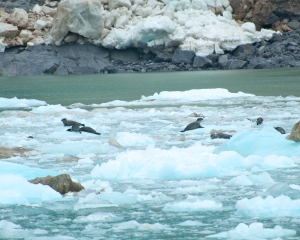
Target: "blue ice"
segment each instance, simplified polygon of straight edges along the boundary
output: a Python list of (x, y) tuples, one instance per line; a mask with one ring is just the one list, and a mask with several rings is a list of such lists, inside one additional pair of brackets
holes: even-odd
[(256, 155), (263, 156), (274, 155), (291, 157), (292, 156), (300, 156), (300, 143), (298, 143), (285, 139), (286, 135), (285, 134), (281, 134), (271, 126), (267, 126), (259, 131), (244, 131), (237, 133), (227, 142), (220, 146), (220, 148), (216, 149), (215, 153), (219, 153), (223, 151), (235, 151), (241, 155), (245, 157), (251, 155)]

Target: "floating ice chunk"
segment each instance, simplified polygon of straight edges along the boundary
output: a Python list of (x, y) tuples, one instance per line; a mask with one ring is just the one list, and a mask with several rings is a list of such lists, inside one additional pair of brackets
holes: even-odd
[(146, 146), (150, 145), (155, 146), (155, 141), (150, 137), (144, 134), (136, 133), (122, 132), (118, 132), (116, 138), (117, 141), (123, 146)]
[(181, 148), (173, 147), (168, 150), (148, 147), (144, 150), (135, 150), (118, 153), (115, 160), (111, 160), (95, 167), (91, 172), (91, 176), (95, 178), (114, 179), (143, 178), (183, 179), (190, 178), (204, 178), (220, 176), (232, 174), (241, 169), (251, 170), (254, 166), (258, 169), (273, 169), (285, 167), (291, 167), (295, 166), (294, 161), (286, 157), (270, 156), (265, 157), (255, 156), (251, 156), (244, 158), (235, 152), (222, 152), (219, 154), (212, 154), (213, 147), (200, 146), (202, 144), (196, 144), (188, 148)]
[(261, 195), (266, 196), (270, 195), (274, 197), (279, 197), (277, 196), (283, 195), (287, 196), (293, 199), (299, 199), (300, 197), (300, 193), (299, 189), (295, 189), (290, 186), (286, 183), (277, 183), (272, 186)]
[(0, 204), (16, 204), (29, 202), (30, 203), (45, 201), (49, 201), (55, 199), (61, 198), (61, 195), (50, 187), (45, 185), (37, 184), (32, 184), (28, 182), (25, 178), (19, 175), (9, 174), (2, 174), (0, 177)]
[(25, 238), (31, 236), (33, 236), (32, 235), (28, 229), (22, 229), (22, 227), (6, 220), (1, 220), (0, 223), (0, 237), (3, 239), (21, 238)]
[(80, 112), (84, 113), (89, 111), (82, 109), (78, 108), (68, 109), (65, 107), (61, 106), (61, 104), (57, 104), (59, 105), (52, 105), (42, 106), (35, 108), (31, 111), (32, 113), (41, 114), (52, 112), (56, 112), (71, 111)]
[(127, 194), (118, 192), (102, 192), (98, 194), (94, 193), (91, 193), (84, 197), (80, 198), (76, 204), (74, 205), (74, 209), (75, 211), (81, 209), (89, 208), (110, 207), (115, 207), (119, 205), (120, 204), (135, 204), (137, 201), (137, 197), (132, 195)]
[(47, 104), (46, 102), (38, 100), (32, 99), (19, 99), (15, 97), (10, 99), (8, 98), (4, 98), (0, 97), (0, 108), (18, 108), (31, 107), (42, 106)]
[(154, 95), (146, 97), (142, 96), (141, 100), (143, 101), (147, 101), (153, 99), (163, 101), (199, 101), (217, 99), (228, 98), (243, 97), (247, 97), (254, 96), (254, 95), (241, 92), (235, 93), (230, 93), (227, 89), (217, 88), (215, 89), (199, 89), (184, 91), (165, 91), (158, 93), (160, 94), (156, 93)]
[(283, 229), (282, 227), (277, 225), (273, 229), (271, 228), (264, 228), (262, 223), (253, 223), (249, 225), (249, 226), (243, 223), (241, 223), (233, 230), (231, 230), (226, 232), (222, 232), (220, 233), (207, 236), (209, 238), (215, 238), (236, 239), (269, 239), (269, 238), (273, 239), (279, 237), (291, 237), (296, 235), (296, 231), (287, 229)]
[(235, 206), (236, 210), (236, 214), (249, 217), (259, 217), (268, 218), (273, 217), (271, 218), (278, 217), (300, 217), (300, 200), (292, 200), (287, 196), (282, 195), (275, 198), (271, 196), (264, 198), (260, 197), (256, 197), (251, 199), (244, 198), (238, 201)]
[(190, 226), (188, 227), (193, 226), (198, 226), (205, 225), (203, 223), (199, 221), (194, 221), (188, 220), (184, 222), (177, 224), (180, 226)]
[(55, 176), (60, 174), (61, 173), (51, 170), (42, 169), (30, 167), (23, 165), (15, 163), (6, 162), (0, 161), (0, 175), (7, 174), (11, 174), (20, 175), (27, 179), (28, 180), (33, 179), (37, 177), (43, 177), (48, 175)]
[(227, 184), (228, 185), (233, 185), (233, 186), (237, 185), (241, 186), (245, 185), (245, 186), (261, 184), (268, 183), (274, 183), (273, 179), (271, 177), (267, 172), (264, 172), (258, 175), (252, 175), (246, 176), (244, 175), (236, 177), (230, 180)]
[(74, 219), (73, 222), (79, 223), (83, 223), (100, 222), (108, 222), (119, 221), (123, 219), (122, 217), (118, 217), (111, 213), (99, 212), (95, 213), (93, 213), (87, 216), (80, 216)]
[(252, 97), (256, 95), (241, 92), (233, 93), (230, 92), (226, 89), (218, 88), (213, 89), (196, 89), (185, 91), (165, 91), (158, 93), (156, 93), (150, 96), (141, 96), (141, 99), (139, 100), (129, 102), (117, 100), (105, 103), (98, 105), (102, 107), (113, 106), (126, 106), (147, 105), (152, 105), (167, 104), (165, 103), (172, 104), (185, 103), (198, 101), (211, 100), (215, 100), (231, 98)]
[[(105, 153), (112, 153), (117, 151), (116, 147), (111, 146), (107, 143), (102, 144), (98, 142), (93, 141), (93, 142), (86, 141), (82, 140), (84, 141), (78, 141), (66, 142), (59, 144), (51, 144), (42, 146), (37, 148), (40, 152), (55, 154), (59, 153), (63, 153), (67, 155), (87, 154), (90, 153), (98, 154)], [(82, 137), (81, 134), (77, 134), (81, 137)]]
[(272, 127), (267, 126), (259, 131), (243, 131), (239, 133), (234, 134), (232, 138), (228, 141), (223, 144), (220, 148), (216, 150), (216, 153), (223, 151), (235, 151), (243, 156), (254, 155), (266, 156), (276, 154), (274, 155), (288, 156), (286, 157), (296, 156), (300, 156), (300, 144), (291, 141), (285, 140), (285, 135), (280, 133)]
[(117, 224), (113, 229), (115, 231), (120, 231), (133, 229), (141, 231), (152, 231), (165, 230), (169, 230), (171, 229), (167, 226), (163, 225), (159, 223), (150, 224), (148, 223), (141, 224), (134, 220), (132, 220), (130, 221)]
[(210, 197), (206, 196), (202, 197), (194, 196), (188, 196), (186, 200), (184, 201), (175, 202), (171, 203), (167, 203), (163, 208), (162, 211), (182, 212), (203, 211), (218, 210), (222, 209), (222, 203), (215, 200)]

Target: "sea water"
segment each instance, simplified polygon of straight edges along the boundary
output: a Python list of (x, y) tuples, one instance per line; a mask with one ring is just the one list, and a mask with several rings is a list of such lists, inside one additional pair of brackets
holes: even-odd
[[(0, 239), (300, 239), (300, 144), (285, 139), (300, 116), (299, 69), (284, 69), (271, 71), (232, 71), (152, 74), (91, 75), (87, 76), (0, 78), (0, 147), (13, 148), (20, 147), (26, 149), (24, 153), (0, 160)], [(28, 180), (49, 175), (54, 176), (63, 173), (70, 174), (73, 180), (82, 184), (85, 189), (78, 193), (69, 193), (63, 196), (47, 186), (30, 184)], [(61, 122), (62, 118), (72, 119), (91, 127), (102, 134), (68, 132)], [(188, 124), (196, 120), (198, 115), (203, 117), (202, 128), (185, 132), (180, 132)], [(211, 129), (222, 130), (231, 135), (231, 139), (211, 139), (210, 134)], [(281, 134), (273, 128), (281, 126), (288, 134)], [(263, 116), (263, 124), (256, 125), (255, 119)], [(120, 145), (113, 144), (116, 140)]]

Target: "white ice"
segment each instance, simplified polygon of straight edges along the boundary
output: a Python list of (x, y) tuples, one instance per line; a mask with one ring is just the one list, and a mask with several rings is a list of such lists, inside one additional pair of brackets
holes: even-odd
[(231, 180), (227, 182), (227, 185), (234, 186), (245, 186), (262, 184), (267, 183), (274, 183), (274, 181), (271, 177), (267, 172), (264, 172), (258, 175), (243, 175), (232, 178)]
[(291, 237), (296, 235), (296, 231), (295, 230), (285, 229), (278, 225), (273, 228), (264, 228), (262, 223), (257, 222), (255, 223), (251, 223), (249, 226), (243, 223), (238, 224), (233, 230), (231, 230), (208, 236), (206, 237), (210, 238), (214, 238), (235, 239), (251, 239), (249, 240), (256, 239), (272, 239), (280, 237)]
[(236, 134), (227, 142), (226, 142), (215, 152), (230, 151), (235, 151), (243, 156), (254, 155), (267, 156), (273, 154), (281, 156), (285, 156), (289, 157), (294, 156), (300, 156), (300, 145), (294, 142), (285, 139), (286, 135), (280, 133), (271, 126), (264, 126), (261, 130), (257, 131), (252, 131), (246, 130)]
[(207, 100), (215, 100), (237, 98), (246, 98), (252, 97), (255, 95), (241, 92), (233, 93), (230, 92), (226, 89), (218, 88), (213, 89), (196, 89), (185, 91), (165, 91), (149, 96), (141, 96), (141, 100), (131, 101), (129, 102), (116, 100), (111, 102), (103, 103), (99, 105), (94, 104), (93, 106), (99, 106), (103, 107), (114, 106), (125, 106), (146, 105), (152, 105), (167, 104), (171, 105), (183, 103), (195, 102), (199, 102)]
[(237, 215), (241, 215), (247, 217), (260, 217), (265, 218), (288, 217), (300, 217), (300, 200), (293, 200), (287, 196), (282, 195), (275, 198), (271, 196), (263, 197), (256, 197), (249, 199), (245, 198), (238, 200), (235, 206)]
[(50, 187), (45, 185), (39, 184), (34, 184), (30, 183), (23, 177), (19, 175), (9, 174), (0, 174), (0, 204), (12, 204), (27, 203), (32, 203), (44, 201), (49, 201), (61, 198), (61, 194), (54, 190)]
[(17, 97), (11, 98), (4, 98), (0, 97), (0, 108), (23, 108), (41, 106), (46, 105), (46, 102), (38, 100), (32, 99), (18, 99)]
[(0, 161), (0, 176), (5, 174), (9, 174), (20, 175), (29, 180), (33, 179), (37, 177), (43, 177), (48, 175), (55, 176), (59, 174), (59, 172), (47, 169), (43, 169), (39, 168), (29, 167), (22, 164), (13, 163), (9, 162)]
[[(263, 29), (257, 32), (254, 24), (249, 22), (239, 25), (232, 18), (232, 9), (228, 1), (202, 0), (185, 1), (181, 0), (161, 1), (147, 1), (143, 0), (127, 1), (119, 1), (115, 0), (110, 2), (110, 6), (109, 10), (102, 8), (102, 13), (104, 24), (103, 38), (94, 42), (108, 48), (122, 49), (131, 47), (152, 48), (156, 49), (163, 46), (166, 50), (178, 47), (183, 50), (193, 50), (197, 55), (204, 56), (212, 53), (221, 54), (226, 50), (232, 50), (239, 45), (256, 42), (262, 39), (268, 39), (272, 37), (273, 31)], [(222, 9), (222, 14), (217, 15), (212, 12), (215, 8)]]
[(168, 212), (183, 212), (204, 211), (221, 210), (222, 208), (222, 203), (216, 200), (209, 196), (200, 196), (202, 197), (194, 196), (190, 196), (190, 195), (183, 201), (179, 201), (168, 203), (164, 206), (162, 210)]
[(203, 146), (199, 143), (187, 148), (181, 148), (173, 147), (169, 150), (165, 150), (151, 147), (148, 147), (144, 150), (135, 150), (122, 152), (117, 155), (115, 160), (111, 160), (100, 165), (96, 165), (91, 174), (92, 178), (115, 179), (140, 178), (184, 179), (187, 178), (204, 178), (220, 176), (232, 174), (242, 169), (246, 170), (250, 170), (254, 167), (261, 169), (271, 169), (291, 167), (296, 166), (291, 158), (283, 157), (279, 157), (275, 155), (264, 157), (252, 155), (245, 158), (233, 151), (223, 152), (216, 154), (211, 153), (213, 148)]

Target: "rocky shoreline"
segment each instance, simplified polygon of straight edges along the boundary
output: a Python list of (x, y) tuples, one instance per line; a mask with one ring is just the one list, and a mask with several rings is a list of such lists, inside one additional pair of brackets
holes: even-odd
[(300, 42), (300, 36), (298, 31), (293, 31), (275, 35), (268, 41), (262, 41), (257, 43), (242, 45), (231, 51), (221, 55), (215, 54), (211, 54), (205, 57), (198, 56), (192, 51), (175, 50), (174, 53), (164, 52), (157, 54), (152, 52), (144, 53), (142, 49), (132, 48), (124, 50), (113, 50), (89, 44), (65, 44), (60, 46), (50, 45), (37, 45), (29, 47), (22, 46), (9, 48), (3, 53), (0, 53), (0, 76), (44, 75), (90, 74), (107, 73), (105, 74), (118, 73), (133, 73), (185, 71), (218, 70), (249, 69), (266, 69), (279, 68), (300, 67), (300, 49), (297, 47)]
[[(300, 38), (300, 0), (296, 1), (293, 5), (281, 0), (259, 0), (255, 1), (225, 0), (220, 1), (221, 5), (215, 1), (192, 0), (183, 5), (177, 1), (169, 2), (138, 0), (65, 0), (58, 1), (42, 0), (17, 0), (12, 2), (0, 3), (0, 76), (45, 75), (133, 73), (184, 71), (251, 69), (262, 69), (300, 67), (300, 52), (299, 48)], [(265, 27), (274, 30), (261, 29)], [(189, 20), (188, 24), (184, 23)]]

